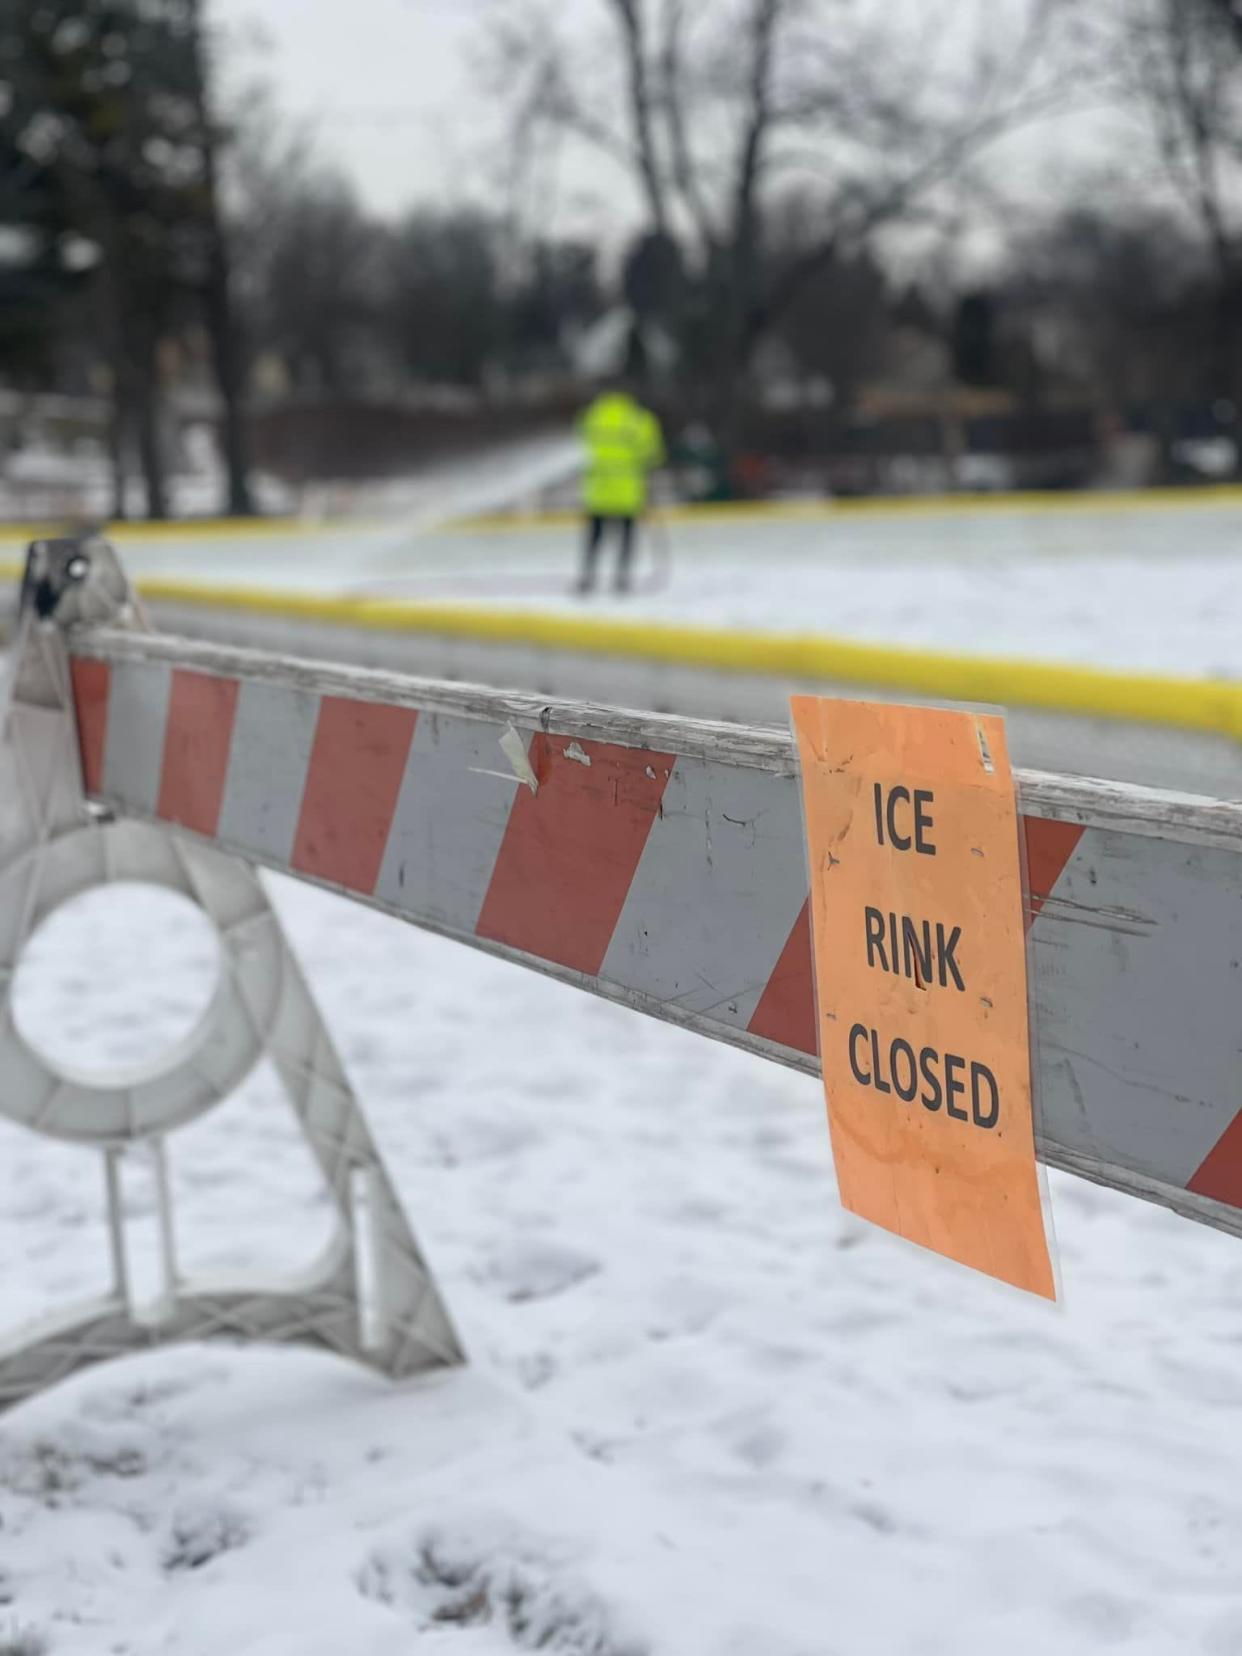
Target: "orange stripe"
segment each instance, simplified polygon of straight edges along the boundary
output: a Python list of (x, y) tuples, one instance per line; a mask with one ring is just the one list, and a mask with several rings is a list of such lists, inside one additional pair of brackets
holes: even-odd
[(291, 861), (293, 869), (363, 894), (374, 892), (418, 716), (416, 710), (325, 696), (321, 702)]
[(162, 819), (208, 836), (216, 833), (226, 777), (239, 688), (239, 681), (176, 668), (172, 675), (156, 814)]
[(1056, 884), (1082, 836), (1084, 829), (1079, 825), (1034, 818), (1024, 818), (1028, 886), (1029, 890), (1028, 929), (1040, 912), (1044, 903), (1052, 894)]
[(1187, 1186), (1188, 1191), (1237, 1207), (1242, 1207), (1242, 1111), (1234, 1119), (1191, 1178)]
[(663, 795), (675, 756), (592, 742), (577, 742), (540, 733), (531, 743), (530, 760), (539, 785), (537, 794), (519, 789), (476, 929), (478, 935), (590, 975), (598, 974)]
[(809, 899), (802, 908), (749, 1023), (748, 1032), (784, 1046), (813, 1055), (818, 1051), (809, 910)]
[(75, 707), (83, 787), (87, 795), (97, 795), (102, 790), (110, 681), (110, 668), (106, 662), (73, 658), (70, 663), (73, 695)]

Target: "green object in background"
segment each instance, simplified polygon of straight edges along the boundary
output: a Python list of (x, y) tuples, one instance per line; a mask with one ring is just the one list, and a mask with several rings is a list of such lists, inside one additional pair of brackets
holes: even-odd
[(728, 462), (722, 449), (706, 426), (695, 423), (684, 431), (672, 449), (671, 460), (678, 473), (682, 497), (695, 502), (723, 502), (733, 498)]

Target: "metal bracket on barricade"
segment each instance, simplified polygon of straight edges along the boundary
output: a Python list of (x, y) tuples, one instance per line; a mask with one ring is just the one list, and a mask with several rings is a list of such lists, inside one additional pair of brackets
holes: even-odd
[[(0, 1337), (0, 1409), (92, 1363), (159, 1344), (218, 1336), (319, 1345), (397, 1377), (462, 1361), (462, 1351), (436, 1284), (412, 1232), (308, 988), (255, 870), (245, 861), (151, 823), (102, 813), (86, 803), (64, 632), (89, 622), (141, 628), (144, 619), (114, 553), (104, 540), (84, 539), (38, 541), (31, 548), (22, 589), (22, 614), (0, 715), (0, 1118), (101, 1154), (113, 1282), (106, 1295)], [(219, 934), (221, 968), (214, 994), (198, 1025), (170, 1057), (120, 1081), (55, 1068), (27, 1042), (14, 1021), (11, 990), (26, 940), (53, 910), (89, 888), (117, 881), (144, 882), (176, 891), (197, 903)], [(165, 1161), (169, 1134), (220, 1104), (263, 1057), (271, 1059), (337, 1212), (336, 1234), (307, 1272), (283, 1283), (270, 1272), (231, 1281), (195, 1281), (178, 1269), (175, 1219)], [(163, 1274), (162, 1294), (152, 1305), (137, 1306), (132, 1293), (120, 1175), (121, 1160), (137, 1145), (148, 1145), (155, 1160)]]

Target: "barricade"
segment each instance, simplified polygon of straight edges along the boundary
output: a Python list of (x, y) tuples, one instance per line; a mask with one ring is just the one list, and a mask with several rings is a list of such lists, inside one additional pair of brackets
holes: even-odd
[[(235, 1314), (172, 1283), (163, 1317), (134, 1322), (120, 1269), (110, 1306), (63, 1334), (0, 1357), (0, 1401), (10, 1400), (88, 1360), (139, 1344), (212, 1332), (314, 1339), (398, 1373), (459, 1357), (450, 1325), (251, 867), (271, 867), (625, 1005), (813, 1074), (817, 1068), (805, 857), (793, 744), (787, 732), (638, 713), (296, 659), (142, 631), (108, 547), (45, 542), (33, 562), (32, 604), (52, 618), (25, 622), (5, 730), (3, 762), (22, 798), (21, 824), (0, 834), (3, 868), (33, 859), (37, 901), (21, 901), (26, 874), (3, 875), (0, 916), (10, 972), (21, 937), (68, 891), (117, 874), (108, 839), (150, 877), (174, 879), (216, 919), (232, 961), (233, 1007), (215, 1007), (221, 1052), (249, 1007), (250, 1029), (272, 1027), (275, 1056), (337, 1198), (346, 1235), (321, 1295), (291, 1317)], [(1230, 1232), (1242, 1232), (1242, 1097), (1237, 1083), (1242, 975), (1242, 806), (1132, 786), (1026, 772), (1018, 776), (1029, 864), (1038, 1151), (1044, 1161)], [(169, 1083), (149, 1107), (62, 1095), (63, 1078), (5, 1089), (0, 1109), (34, 1127), (101, 1146), (108, 1157), (207, 1108), (246, 1067), (242, 1051), (190, 1102)], [(378, 1181), (392, 1233), (379, 1251), (402, 1260), (392, 1306), (380, 1305), (380, 1340), (364, 1341), (347, 1175), (362, 1167)], [(295, 986), (296, 1018), (259, 1008), (274, 980)], [(2, 1064), (21, 1048), (7, 1006), (6, 973)], [(279, 954), (279, 965), (242, 947), (254, 927)]]
[[(259, 880), (244, 861), (132, 817), (89, 806), (83, 795), (74, 685), (89, 682), (94, 664), (69, 663), (61, 628), (103, 617), (134, 627), (142, 620), (109, 547), (52, 541), (33, 548), (23, 592), (24, 617), (6, 687), (0, 771), (0, 1115), (59, 1140), (95, 1149), (103, 1159), (111, 1291), (0, 1340), (0, 1409), (94, 1361), (162, 1342), (218, 1335), (316, 1344), (398, 1376), (461, 1361), (460, 1345), (311, 996)], [(26, 1041), (14, 1021), (11, 991), (24, 942), (54, 909), (90, 887), (115, 881), (138, 881), (175, 890), (195, 902), (214, 924), (219, 940), (222, 972), (200, 1023), (168, 1059), (118, 1079), (56, 1069)], [(322, 1255), (295, 1279), (281, 1283), (262, 1270), (238, 1281), (194, 1281), (180, 1272), (166, 1155), (169, 1135), (222, 1101), (264, 1056), (271, 1060), (336, 1211), (335, 1234)], [(141, 1146), (154, 1157), (162, 1284), (154, 1304), (137, 1303), (127, 1248), (121, 1177), (124, 1157)]]

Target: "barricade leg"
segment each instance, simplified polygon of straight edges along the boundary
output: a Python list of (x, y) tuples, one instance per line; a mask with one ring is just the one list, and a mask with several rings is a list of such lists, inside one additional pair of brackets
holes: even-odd
[[(140, 624), (139, 613), (110, 548), (101, 542), (49, 542), (32, 548), (22, 618), (0, 715), (0, 1114), (30, 1130), (89, 1149), (102, 1157), (111, 1284), (106, 1295), (0, 1337), (0, 1410), (91, 1363), (163, 1343), (220, 1336), (316, 1344), (397, 1377), (463, 1361), (461, 1348), (433, 1276), (412, 1232), (310, 992), (255, 870), (240, 860), (149, 823), (108, 817), (87, 804), (62, 625), (79, 620)], [(197, 1026), (168, 1058), (120, 1081), (59, 1071), (27, 1042), (14, 1022), (11, 991), (25, 941), (54, 909), (92, 887), (116, 881), (149, 883), (186, 895), (212, 920), (220, 942), (221, 971), (213, 997)], [(335, 1235), (320, 1258), (292, 1281), (265, 1274), (226, 1282), (183, 1277), (177, 1263), (175, 1216), (166, 1169), (177, 1129), (221, 1103), (264, 1057), (270, 1059), (325, 1182), (336, 1216)], [(153, 1304), (134, 1303), (120, 1170), (126, 1155), (153, 1155), (163, 1289)]]

